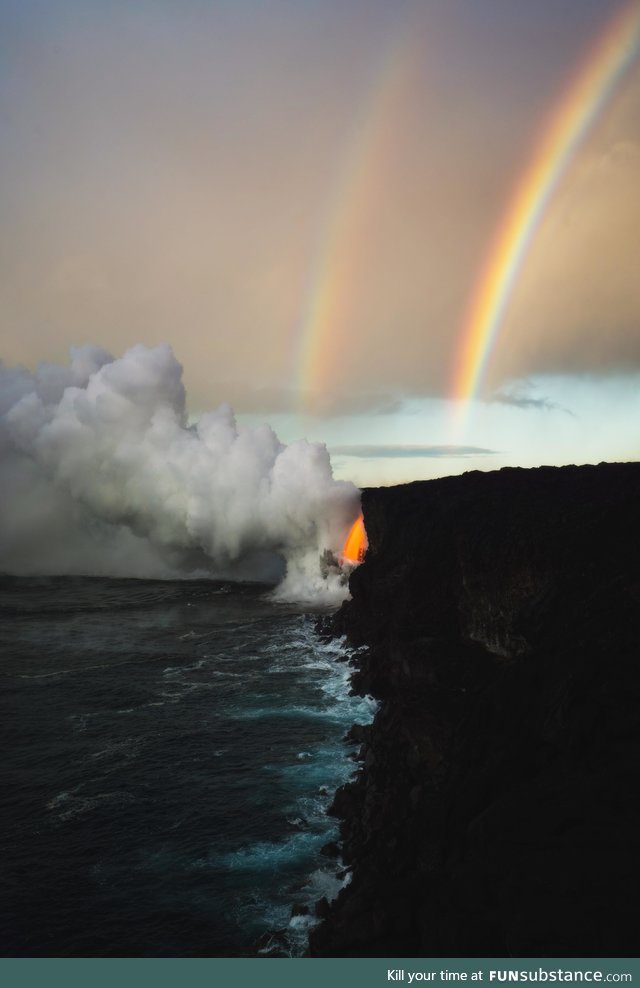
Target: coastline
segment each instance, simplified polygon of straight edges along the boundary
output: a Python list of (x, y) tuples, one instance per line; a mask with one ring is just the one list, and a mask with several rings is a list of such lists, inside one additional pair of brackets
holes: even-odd
[(352, 688), (381, 702), (372, 726), (354, 728), (351, 736), (361, 744), (358, 776), (337, 791), (330, 811), (340, 819), (343, 862), (353, 876), (310, 935), (310, 957), (438, 956), (634, 956), (637, 948), (634, 900), (640, 863), (637, 836), (640, 819), (635, 798), (640, 775), (637, 699), (640, 692), (638, 657), (640, 463), (560, 468), (509, 469), (364, 491), (362, 501), (370, 551), (350, 580), (351, 598), (331, 620), (331, 631), (366, 649), (357, 654)]

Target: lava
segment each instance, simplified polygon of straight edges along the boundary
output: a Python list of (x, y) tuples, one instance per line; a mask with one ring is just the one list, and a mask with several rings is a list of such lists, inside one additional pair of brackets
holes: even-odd
[(342, 555), (344, 561), (353, 564), (358, 564), (362, 562), (366, 553), (368, 546), (368, 541), (364, 524), (363, 516), (361, 514), (351, 527), (343, 548)]

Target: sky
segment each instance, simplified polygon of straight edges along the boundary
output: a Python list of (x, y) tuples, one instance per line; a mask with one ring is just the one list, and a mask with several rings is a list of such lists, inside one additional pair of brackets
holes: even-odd
[[(285, 443), (304, 436), (328, 444), (335, 475), (362, 486), (428, 478), (474, 469), (638, 459), (640, 439), (640, 3), (609, 0), (308, 0), (101, 0), (0, 0), (0, 275), (2, 358), (7, 366), (67, 361), (70, 346), (92, 343), (118, 357), (134, 345), (168, 343), (184, 369), (188, 408), (194, 417), (227, 401), (248, 426), (269, 421)], [(501, 245), (515, 265), (493, 292), (494, 316), (482, 323), (474, 314), (498, 261)], [(509, 239), (504, 230), (529, 188), (531, 215)]]

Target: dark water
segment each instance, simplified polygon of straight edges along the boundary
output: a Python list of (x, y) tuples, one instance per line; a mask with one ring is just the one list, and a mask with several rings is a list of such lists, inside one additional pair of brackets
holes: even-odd
[(243, 956), (264, 930), (287, 926), (293, 952), (303, 949), (309, 920), (303, 917), (291, 920), (291, 903), (310, 903), (337, 890), (336, 866), (318, 852), (336, 833), (325, 812), (333, 791), (354, 769), (342, 738), (349, 723), (370, 719), (371, 708), (367, 701), (347, 697), (347, 670), (339, 644), (323, 645), (314, 633), (314, 617), (272, 602), (263, 588), (200, 582), (167, 582), (71, 578), (5, 579), (0, 580), (1, 656), (1, 720), (4, 731), (0, 864), (1, 896), (0, 933), (2, 955), (95, 956)]

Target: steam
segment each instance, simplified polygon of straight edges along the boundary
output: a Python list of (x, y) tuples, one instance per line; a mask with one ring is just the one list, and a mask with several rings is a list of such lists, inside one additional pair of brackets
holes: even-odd
[(72, 347), (70, 367), (41, 364), (35, 373), (0, 365), (0, 440), (2, 515), (0, 522), (0, 569), (15, 574), (70, 574), (161, 577), (204, 575), (230, 578), (280, 581), (281, 596), (302, 597), (341, 593), (339, 574), (321, 571), (320, 557), (327, 549), (336, 552), (358, 510), (358, 492), (352, 484), (334, 481), (326, 446), (301, 440), (285, 447), (267, 424), (252, 430), (238, 425), (231, 407), (225, 404), (188, 424), (181, 366), (168, 345), (148, 348), (138, 344), (117, 360), (97, 346)]

